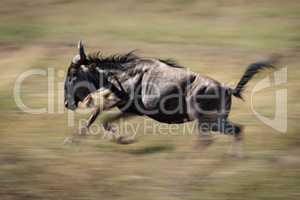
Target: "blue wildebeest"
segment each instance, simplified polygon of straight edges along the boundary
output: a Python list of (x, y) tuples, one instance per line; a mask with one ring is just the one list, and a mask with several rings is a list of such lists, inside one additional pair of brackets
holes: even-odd
[[(207, 136), (209, 131), (215, 131), (234, 136), (236, 142), (241, 140), (242, 126), (229, 121), (228, 117), (231, 107), (231, 100), (232, 96), (242, 99), (241, 95), (247, 82), (257, 73), (261, 70), (267, 68), (273, 68), (272, 61), (259, 62), (249, 65), (235, 88), (227, 87), (216, 81), (208, 77), (189, 71), (170, 60), (166, 60), (140, 57), (131, 52), (124, 55), (115, 55), (108, 57), (103, 57), (100, 53), (96, 53), (87, 55), (81, 42), (78, 43), (79, 53), (73, 59), (68, 69), (65, 81), (65, 107), (74, 111), (79, 106), (93, 108), (92, 113), (88, 120), (87, 124), (80, 131), (87, 130), (95, 120), (99, 114), (103, 111), (118, 107), (124, 116), (128, 114), (144, 115), (163, 123), (183, 123), (189, 121), (197, 120), (198, 128), (201, 136)], [(109, 124), (105, 123), (103, 127), (109, 131), (113, 130)], [(116, 140), (120, 143), (126, 143), (124, 139), (121, 137)]]

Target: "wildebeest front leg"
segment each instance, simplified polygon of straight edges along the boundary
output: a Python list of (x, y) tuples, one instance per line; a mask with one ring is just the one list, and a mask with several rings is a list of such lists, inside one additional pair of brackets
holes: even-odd
[(79, 107), (84, 108), (93, 108), (93, 110), (87, 122), (81, 126), (77, 132), (72, 136), (65, 139), (64, 143), (72, 143), (76, 135), (85, 135), (87, 134), (90, 127), (94, 122), (98, 116), (102, 111), (108, 110), (116, 106), (120, 101), (120, 99), (113, 94), (109, 89), (101, 89), (99, 90), (94, 92), (90, 94), (81, 102), (79, 102)]
[(80, 127), (79, 131), (79, 135), (86, 135), (86, 132), (87, 134), (89, 128), (94, 122), (100, 113), (101, 110), (100, 107), (96, 107), (92, 112), (89, 118), (88, 119), (87, 123), (85, 124), (81, 127)]
[(135, 135), (128, 137), (127, 137), (120, 135), (112, 125), (113, 122), (118, 120), (121, 118), (128, 118), (133, 116), (132, 114), (128, 113), (119, 113), (118, 115), (114, 116), (114, 118), (107, 122), (105, 122), (102, 124), (104, 129), (105, 129), (106, 133), (105, 132), (104, 137), (108, 136), (110, 138), (115, 142), (119, 144), (130, 144), (134, 142), (135, 142)]
[(88, 123), (86, 123), (82, 125), (81, 126), (78, 131), (78, 132), (73, 133), (72, 136), (66, 137), (64, 141), (64, 144), (73, 143), (75, 141), (79, 141), (76, 138), (77, 136), (82, 135), (86, 135), (90, 126), (91, 126), (98, 116), (100, 114), (101, 110), (99, 107), (96, 107), (92, 112), (87, 122)]
[[(96, 119), (99, 114), (103, 111), (108, 110), (116, 106), (120, 101), (120, 99), (113, 94), (110, 90), (106, 89), (94, 92), (87, 96), (84, 101), (80, 104), (81, 107), (92, 108), (94, 108), (86, 124), (83, 125), (80, 129), (80, 134), (86, 134), (89, 128), (93, 123)], [(103, 127), (107, 130), (109, 129), (109, 125), (107, 125)]]
[[(109, 90), (107, 89), (103, 89), (92, 93), (84, 100), (83, 105), (87, 107), (95, 107), (95, 110), (94, 110), (89, 118), (87, 124), (80, 130), (88, 131), (88, 129), (92, 124), (100, 113), (103, 111), (111, 109), (116, 106), (122, 101), (113, 93)], [(135, 141), (133, 137), (126, 137), (119, 135), (111, 124), (111, 122), (104, 122), (103, 125), (104, 129), (112, 136), (114, 141), (119, 144), (129, 144), (134, 142)], [(121, 113), (112, 120), (116, 120), (122, 117), (126, 117), (130, 116), (124, 113)]]

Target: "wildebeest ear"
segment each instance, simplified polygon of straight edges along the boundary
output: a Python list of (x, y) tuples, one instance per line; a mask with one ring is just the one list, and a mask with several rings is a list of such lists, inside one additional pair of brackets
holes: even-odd
[(82, 62), (86, 61), (86, 56), (83, 45), (81, 39), (78, 43), (78, 47), (80, 59), (81, 63)]

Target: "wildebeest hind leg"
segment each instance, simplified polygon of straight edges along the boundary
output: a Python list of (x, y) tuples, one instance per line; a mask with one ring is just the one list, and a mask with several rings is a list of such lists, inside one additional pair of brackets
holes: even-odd
[(212, 131), (217, 131), (225, 134), (226, 135), (230, 135), (234, 136), (235, 140), (241, 140), (242, 138), (242, 134), (243, 126), (229, 121), (230, 120), (225, 119), (221, 119), (217, 121), (211, 128)]
[(227, 120), (220, 120), (219, 122), (219, 126), (215, 126), (212, 130), (214, 131), (218, 131), (227, 135), (231, 135), (234, 137), (234, 141), (233, 142), (232, 147), (229, 153), (233, 156), (236, 157), (241, 158), (243, 157), (242, 152), (242, 148), (243, 130), (243, 126), (241, 125), (236, 124)]
[(213, 143), (214, 140), (212, 134), (210, 132), (210, 123), (208, 122), (204, 122), (200, 120), (199, 119), (197, 123), (198, 127), (199, 137), (199, 141), (196, 147), (205, 148), (209, 146)]
[(108, 120), (110, 121), (105, 122), (102, 124), (105, 131), (103, 138), (107, 137), (111, 138), (113, 142), (115, 142), (119, 144), (130, 144), (135, 142), (135, 134), (131, 134), (133, 135), (128, 137), (123, 136), (118, 133), (116, 128), (112, 125), (112, 123), (121, 119), (132, 117), (133, 115), (129, 113), (121, 113), (117, 115), (113, 117), (115, 118)]

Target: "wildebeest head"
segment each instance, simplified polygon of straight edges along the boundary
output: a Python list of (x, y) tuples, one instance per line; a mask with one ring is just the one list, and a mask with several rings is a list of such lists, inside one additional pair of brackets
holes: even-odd
[(83, 45), (81, 41), (79, 41), (78, 46), (79, 53), (73, 58), (71, 63), (68, 69), (66, 79), (65, 77), (64, 92), (64, 103), (66, 108), (73, 110), (77, 108), (79, 102), (84, 100), (87, 95), (92, 92), (99, 88), (99, 74), (95, 68), (91, 68), (87, 55), (85, 53)]

